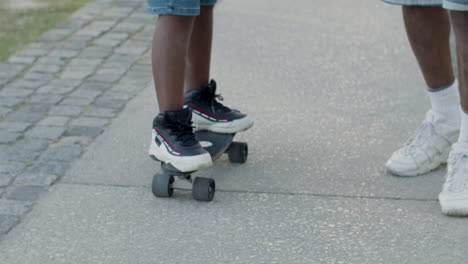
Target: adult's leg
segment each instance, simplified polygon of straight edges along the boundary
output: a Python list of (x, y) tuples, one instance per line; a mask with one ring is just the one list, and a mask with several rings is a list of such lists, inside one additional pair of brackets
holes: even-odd
[(188, 50), (188, 56), (187, 65), (185, 73), (185, 92), (195, 89), (201, 88), (205, 86), (209, 83), (210, 75), (211, 52), (212, 46), (213, 24), (213, 5), (208, 6), (201, 6), (200, 15), (195, 20)]
[(183, 99), (184, 79), (186, 68), (186, 62), (190, 40), (190, 36), (194, 25), (195, 17), (187, 16), (161, 15), (158, 19), (153, 41), (152, 54), (153, 73), (154, 77), (160, 112), (162, 113), (166, 111), (178, 110), (183, 108)]
[(439, 7), (408, 6), (403, 8), (404, 20), (408, 37), (427, 84), (432, 108), (428, 113), (426, 118), (407, 144), (395, 152), (386, 164), (387, 169), (394, 174), (402, 176), (414, 176), (427, 173), (435, 169), (446, 161), (452, 145), (457, 140), (460, 124), (459, 101), (458, 84), (454, 80), (450, 51), (449, 39), (450, 35), (450, 23), (447, 11)]
[(458, 65), (460, 88), (460, 92), (462, 107), (465, 112), (468, 112), (468, 11), (451, 11), (450, 13), (452, 20), (453, 25), (456, 36), (457, 55), (458, 61)]
[(450, 33), (450, 22), (447, 11), (439, 7), (405, 6), (403, 9), (403, 15), (408, 38), (415, 55), (418, 61), (422, 72), (428, 87), (435, 89), (446, 86), (452, 83), (454, 79), (450, 50), (450, 45), (449, 41)]
[[(453, 147), (449, 160), (446, 181), (443, 187), (442, 191), (439, 195), (439, 200), (443, 213), (447, 215), (460, 216), (468, 216), (468, 177), (465, 169), (468, 164), (468, 73), (468, 11), (450, 11), (452, 22), (456, 36), (457, 52), (459, 70), (460, 90), (462, 109), (464, 113), (461, 114), (461, 126), (460, 135), (457, 143)], [(468, 1), (465, 2), (463, 10), (468, 10)]]

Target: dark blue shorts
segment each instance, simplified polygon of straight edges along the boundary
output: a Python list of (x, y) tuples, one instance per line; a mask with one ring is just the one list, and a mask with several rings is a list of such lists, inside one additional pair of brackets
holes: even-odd
[(216, 4), (217, 0), (147, 0), (148, 4), (148, 12), (153, 13), (151, 14), (168, 15), (195, 16), (200, 15), (200, 6), (205, 5), (212, 5)]

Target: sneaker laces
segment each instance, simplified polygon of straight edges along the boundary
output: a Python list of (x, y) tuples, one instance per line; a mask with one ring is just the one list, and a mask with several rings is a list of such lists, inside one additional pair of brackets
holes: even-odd
[(419, 147), (424, 142), (434, 134), (435, 134), (435, 129), (432, 123), (433, 122), (425, 121), (417, 128), (415, 135), (410, 138), (406, 141), (404, 145), (403, 152), (405, 154), (414, 154)]
[(220, 112), (229, 112), (232, 110), (219, 102), (224, 100), (224, 99), (221, 94), (216, 94), (216, 83), (213, 79), (207, 86), (204, 91), (201, 98), (205, 103), (211, 106), (211, 109), (213, 113)]
[[(449, 170), (447, 176), (446, 183), (450, 191), (463, 191), (465, 187), (465, 177), (467, 167), (466, 165), (468, 162), (468, 156), (466, 153), (458, 152), (459, 153), (454, 153), (450, 156), (449, 163)], [(455, 176), (458, 175), (458, 177)]]
[(183, 146), (191, 146), (197, 144), (198, 142), (195, 138), (195, 134), (193, 133), (193, 129), (192, 122), (191, 121), (186, 123), (179, 121), (175, 122), (177, 123), (168, 123), (167, 126), (171, 131), (171, 135), (175, 135), (177, 141), (181, 141)]
[(214, 113), (216, 109), (217, 110), (223, 112), (228, 112), (232, 110), (230, 108), (225, 106), (221, 103), (218, 101), (223, 101), (224, 99), (221, 94), (216, 94), (218, 95), (214, 95), (211, 101), (212, 112), (213, 111)]

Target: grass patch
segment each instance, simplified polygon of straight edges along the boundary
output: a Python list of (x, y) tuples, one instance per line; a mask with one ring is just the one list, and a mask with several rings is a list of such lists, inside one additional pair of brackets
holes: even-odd
[[(67, 17), (86, 3), (92, 0), (28, 0), (27, 2), (37, 3), (38, 7), (31, 6), (31, 8), (11, 8), (16, 5), (9, 2), (11, 0), (0, 0), (0, 62), (5, 60), (14, 53), (19, 50), (42, 34), (44, 32), (52, 28), (57, 24), (64, 21)], [(19, 3), (26, 0), (15, 0)], [(17, 4), (18, 7), (23, 5)]]

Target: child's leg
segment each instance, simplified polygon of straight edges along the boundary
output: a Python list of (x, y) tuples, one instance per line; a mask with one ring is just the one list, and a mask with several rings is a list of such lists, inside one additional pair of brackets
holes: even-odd
[(213, 29), (213, 5), (208, 6), (201, 6), (200, 15), (195, 20), (188, 51), (188, 57), (185, 75), (185, 93), (193, 89), (199, 89), (205, 86), (209, 83), (210, 73), (211, 53)]
[(180, 171), (186, 172), (193, 171), (212, 166), (212, 160), (210, 155), (197, 141), (193, 132), (191, 111), (183, 108), (184, 80), (190, 37), (195, 19), (200, 10), (200, 0), (186, 0), (182, 1), (164, 0), (148, 0), (148, 10), (152, 13), (160, 15), (154, 35), (152, 54), (153, 60), (153, 71), (160, 112), (153, 120), (153, 129), (149, 154), (152, 158), (171, 165)]
[(190, 37), (195, 19), (193, 16), (185, 16), (163, 15), (158, 18), (157, 25), (154, 35), (152, 54), (153, 71), (160, 112), (162, 113), (167, 111), (183, 109), (183, 95), (184, 79), (186, 67), (186, 60), (188, 52)]

